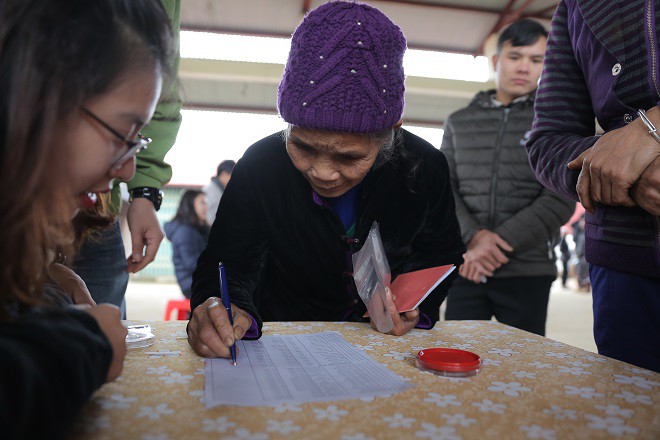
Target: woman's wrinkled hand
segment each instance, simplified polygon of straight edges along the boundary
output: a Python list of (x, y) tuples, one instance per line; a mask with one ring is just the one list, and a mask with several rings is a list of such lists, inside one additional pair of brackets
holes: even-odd
[[(396, 296), (394, 296), (389, 288), (386, 288), (386, 294), (387, 306), (394, 326), (387, 334), (397, 336), (401, 336), (407, 333), (415, 327), (419, 321), (419, 310), (415, 309), (407, 312), (399, 313), (394, 302), (396, 300)], [(370, 321), (372, 328), (377, 329), (372, 319)]]
[(230, 357), (230, 348), (236, 340), (241, 339), (250, 328), (252, 324), (252, 317), (242, 309), (232, 304), (233, 327), (231, 326), (227, 312), (219, 297), (211, 297), (194, 309), (188, 327), (188, 342), (196, 354), (205, 358)]

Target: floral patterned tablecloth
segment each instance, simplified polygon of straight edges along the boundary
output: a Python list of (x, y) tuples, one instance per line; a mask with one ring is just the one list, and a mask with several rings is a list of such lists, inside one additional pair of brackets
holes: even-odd
[[(220, 406), (205, 411), (203, 401), (204, 361), (193, 353), (186, 341), (185, 322), (151, 322), (156, 338), (155, 344), (147, 348), (129, 350), (122, 374), (118, 380), (101, 388), (84, 410), (74, 429), (73, 438), (80, 439), (308, 439), (339, 439), (350, 440), (420, 438), (426, 439), (525, 438), (535, 439), (608, 438), (660, 439), (660, 378), (659, 374), (494, 322), (486, 321), (461, 321), (439, 322), (432, 331), (414, 330), (402, 337), (379, 334), (364, 323), (265, 323), (264, 334), (284, 334), (334, 331), (416, 386), (390, 397), (253, 408)], [(414, 360), (418, 350), (429, 347), (449, 347), (468, 350), (481, 356), (484, 363), (481, 373), (474, 377), (462, 379), (440, 377), (417, 369)]]

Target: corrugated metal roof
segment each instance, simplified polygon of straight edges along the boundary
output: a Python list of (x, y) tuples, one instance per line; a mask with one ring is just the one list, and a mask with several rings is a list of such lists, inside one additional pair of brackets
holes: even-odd
[[(424, 49), (480, 55), (490, 35), (520, 17), (533, 17), (547, 26), (559, 0), (367, 0), (368, 3), (380, 9), (402, 28), (410, 48)], [(275, 111), (276, 89), (283, 66), (221, 61), (186, 59), (181, 63), (181, 80), (184, 90), (184, 104), (192, 108), (230, 109), (271, 113)], [(289, 37), (304, 16), (304, 12), (319, 6), (328, 0), (182, 0), (181, 29), (248, 35)], [(491, 87), (493, 83), (485, 83), (409, 77), (407, 83), (405, 118), (426, 125), (441, 125), (448, 114), (468, 103), (472, 95), (481, 89)]]

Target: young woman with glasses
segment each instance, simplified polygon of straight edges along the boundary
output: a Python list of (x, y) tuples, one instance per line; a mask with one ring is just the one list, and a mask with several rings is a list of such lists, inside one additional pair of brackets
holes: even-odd
[(168, 18), (158, 0), (3, 0), (0, 4), (0, 185), (3, 189), (0, 199), (0, 428), (3, 438), (59, 438), (65, 435), (77, 411), (98, 387), (120, 375), (125, 351), (125, 331), (115, 305), (78, 306), (47, 282), (49, 269), (59, 254), (71, 246), (74, 234), (72, 219), (79, 210), (93, 207), (97, 194), (110, 191), (113, 179), (128, 180), (135, 171), (134, 156), (150, 142), (138, 133), (152, 116), (160, 92), (163, 73), (170, 66), (171, 38)]

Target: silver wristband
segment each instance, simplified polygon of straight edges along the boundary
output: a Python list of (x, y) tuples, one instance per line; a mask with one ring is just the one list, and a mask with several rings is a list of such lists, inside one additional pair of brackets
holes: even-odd
[(649, 133), (659, 144), (660, 142), (660, 137), (658, 134), (656, 127), (654, 125), (647, 116), (644, 110), (640, 109), (639, 108), (638, 113), (638, 114), (643, 123), (645, 124), (649, 131)]

